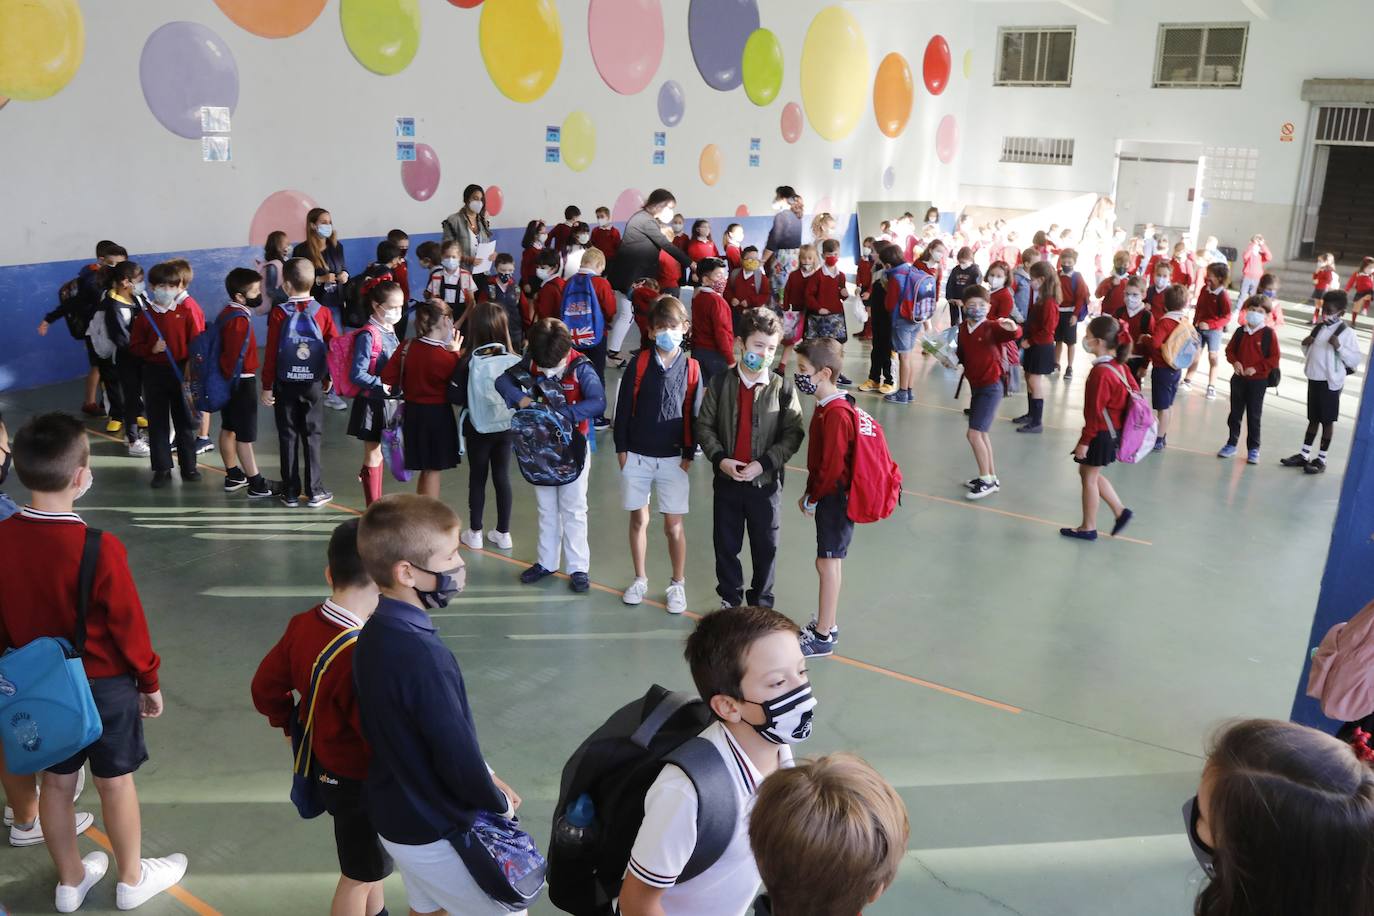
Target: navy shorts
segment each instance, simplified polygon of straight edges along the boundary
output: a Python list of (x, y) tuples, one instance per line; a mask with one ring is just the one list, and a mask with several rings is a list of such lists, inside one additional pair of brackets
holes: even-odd
[(1055, 343), (1074, 345), (1078, 342), (1078, 324), (1075, 312), (1071, 311), (1064, 312), (1060, 311), (1055, 334)]
[(235, 434), (237, 441), (246, 444), (254, 443), (257, 437), (258, 419), (258, 387), (256, 377), (242, 377), (235, 383), (229, 400), (221, 410), (221, 430)]
[(75, 774), (89, 760), (92, 776), (103, 779), (112, 779), (135, 772), (148, 758), (139, 706), (139, 692), (133, 676), (120, 676), (89, 679), (96, 708), (102, 722), (103, 731), (100, 738), (65, 761), (46, 768), (51, 772), (63, 775)]
[(319, 787), (323, 803), (333, 820), (336, 848), (340, 871), (343, 876), (359, 882), (369, 883), (383, 880), (392, 873), (394, 866), (393, 860), (383, 847), (366, 809), (363, 798), (363, 784), (357, 780), (331, 776), (333, 782), (321, 781)]
[(971, 392), (970, 412), (968, 423), (969, 429), (981, 432), (989, 432), (1003, 396), (1002, 386), (1000, 382), (987, 387), (973, 388)]
[(848, 490), (841, 490), (823, 498), (816, 504), (814, 515), (816, 526), (818, 558), (845, 558), (853, 536), (854, 522), (847, 516)]
[(1221, 351), (1223, 347), (1223, 331), (1220, 329), (1197, 329), (1209, 353), (1215, 353)]
[(1326, 380), (1308, 380), (1307, 395), (1307, 420), (1313, 423), (1334, 423), (1339, 419), (1341, 390), (1331, 390)]
[(1167, 410), (1171, 408), (1175, 400), (1182, 370), (1156, 366), (1151, 371), (1151, 398), (1153, 410)]

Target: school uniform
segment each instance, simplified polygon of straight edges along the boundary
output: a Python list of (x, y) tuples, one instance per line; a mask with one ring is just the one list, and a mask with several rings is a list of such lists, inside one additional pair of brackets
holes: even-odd
[(1370, 274), (1357, 272), (1351, 276), (1345, 288), (1349, 292), (1353, 290), (1350, 300), (1350, 314), (1355, 317), (1367, 309), (1374, 296), (1374, 274)]
[[(323, 424), (323, 396), (328, 364), (316, 374), (304, 371), (298, 366), (278, 365), (283, 334), (303, 338), (318, 331), (325, 349), (338, 334), (331, 311), (308, 296), (293, 298), (269, 312), (261, 387), (274, 395), (274, 415), (279, 441), (283, 496), (289, 498), (309, 497), (326, 492), (322, 480), (321, 443)], [(312, 310), (315, 327), (311, 329), (309, 316)]]
[[(322, 772), (318, 787), (333, 823), (337, 856), (342, 875), (357, 882), (381, 881), (393, 872), (393, 861), (382, 846), (363, 800), (363, 787), (372, 753), (362, 734), (357, 695), (353, 680), (353, 661), (356, 645), (340, 649), (316, 686), (311, 732), (311, 751)], [(297, 716), (302, 727), (310, 710), (296, 700), (309, 694), (315, 662), (323, 650), (344, 631), (361, 628), (365, 622), (347, 608), (329, 600), (289, 619), (285, 632), (260, 663), (250, 685), (255, 708), (268, 718), (270, 724), (290, 736), (292, 716)]]
[(534, 285), (537, 281), (536, 271), (538, 266), (538, 259), (543, 249), (543, 245), (533, 245), (522, 250), (518, 274), (518, 278), (522, 285)]
[(448, 350), (445, 342), (428, 337), (407, 341), (381, 370), (380, 377), (395, 395), (404, 399), (403, 429), (405, 467), (413, 471), (440, 471), (456, 467), (460, 462), (457, 426), (453, 410), (447, 399), (448, 385), (459, 359), (459, 354)]
[[(350, 381), (362, 391), (355, 396), (348, 423), (348, 435), (365, 442), (380, 442), (383, 430), (392, 422), (397, 404), (389, 399), (380, 375), (399, 345), (399, 339), (392, 329), (373, 318), (354, 338), (350, 363)], [(374, 347), (380, 345), (374, 360)]]
[(545, 246), (553, 250), (561, 252), (569, 243), (572, 231), (573, 225), (565, 221), (548, 228)]
[(845, 305), (848, 295), (845, 277), (839, 269), (822, 266), (812, 275), (811, 282), (805, 287), (804, 298), (806, 313), (805, 337), (830, 337), (843, 343), (848, 339)]
[(508, 331), (514, 353), (523, 352), (525, 335), (533, 319), (533, 314), (531, 304), (514, 278), (508, 282), (502, 282), (500, 274), (496, 274), (479, 297), (479, 301), (485, 300), (501, 306), (506, 316)]
[(1170, 409), (1176, 397), (1178, 386), (1183, 370), (1173, 368), (1163, 357), (1163, 346), (1185, 315), (1180, 311), (1166, 313), (1154, 320), (1151, 334), (1150, 357), (1152, 367), (1151, 374), (1151, 392), (1152, 408), (1158, 411)]
[[(1117, 444), (1130, 401), (1130, 392), (1139, 390), (1132, 375), (1109, 355), (1095, 358), (1085, 386), (1084, 403), (1084, 426), (1077, 445), (1087, 446), (1087, 454), (1079, 463), (1094, 467), (1106, 467), (1116, 460)], [(1107, 417), (1111, 419), (1111, 429), (1108, 428)]]
[(1142, 301), (1135, 314), (1131, 314), (1129, 307), (1124, 304), (1112, 313), (1129, 335), (1133, 344), (1132, 355), (1126, 362), (1139, 383), (1143, 380), (1145, 372), (1150, 362), (1152, 336), (1155, 320), (1151, 311)]
[[(804, 435), (803, 418), (798, 395), (790, 381), (765, 369), (752, 381), (748, 382), (738, 366), (710, 380), (695, 425), (697, 440), (713, 470), (713, 539), (718, 595), (731, 605), (774, 606), (773, 590), (781, 519), (781, 498), (785, 463), (799, 450)], [(764, 471), (752, 481), (738, 481), (720, 472), (719, 463), (727, 457), (746, 463), (758, 461)], [(749, 538), (752, 570), (751, 584), (746, 592), (740, 557), (746, 530)]]
[(608, 264), (617, 255), (621, 242), (621, 233), (616, 227), (612, 226), (603, 227), (599, 226), (591, 230), (591, 246), (596, 248), (604, 254)]
[(1244, 251), (1242, 257), (1242, 280), (1239, 297), (1241, 304), (1258, 289), (1258, 283), (1265, 271), (1265, 266), (1271, 258), (1271, 254), (1266, 245), (1250, 244)]
[(352, 667), (362, 734), (372, 751), (364, 796), (370, 818), (403, 878), (412, 911), (422, 912), (446, 911), (471, 916), (508, 913), (479, 889), (446, 836), (469, 829), (478, 813), (505, 814), (511, 802), (494, 783), (479, 744), (462, 673), (450, 649), (440, 640), (430, 615), (411, 605), (382, 595), (374, 613), (364, 625), (353, 653)]
[[(146, 418), (142, 391), (143, 379), (143, 361), (129, 349), (133, 324), (144, 309), (150, 309), (151, 305), (145, 296), (137, 293), (133, 299), (126, 299), (112, 291), (107, 291), (101, 305), (92, 320), (104, 320), (107, 335), (117, 348), (113, 360), (119, 398), (111, 398), (110, 412), (123, 422), (126, 441), (131, 443), (139, 437), (137, 421), (140, 416)], [(122, 413), (116, 412), (115, 403), (122, 404)]]
[(477, 289), (472, 276), (468, 271), (461, 268), (455, 273), (450, 274), (441, 267), (431, 272), (427, 289), (429, 296), (448, 305), (456, 323), (461, 319), (476, 298)]
[(1006, 345), (1022, 337), (1022, 329), (1018, 327), (1008, 331), (994, 321), (986, 319), (971, 327), (964, 321), (958, 327), (957, 348), (958, 358), (964, 370), (964, 377), (970, 387), (971, 399), (968, 428), (982, 432), (989, 432), (1004, 392), (1002, 382)]
[(1196, 280), (1197, 274), (1196, 266), (1191, 255), (1184, 258), (1174, 258), (1169, 261), (1171, 268), (1170, 284), (1183, 285), (1191, 289)]
[(688, 241), (684, 250), (692, 262), (694, 266), (702, 260), (709, 258), (719, 258), (719, 250), (714, 242), (709, 239), (696, 239)]
[[(190, 340), (206, 328), (203, 313), (193, 298), (188, 297), (163, 313), (151, 308), (141, 311), (141, 319), (134, 322), (130, 332), (130, 351), (142, 360), (143, 394), (147, 412), (151, 467), (156, 472), (169, 472), (172, 467), (172, 450), (169, 441), (171, 430), (175, 429), (177, 460), (182, 476), (187, 477), (196, 472), (195, 440), (199, 428), (185, 389), (182, 385)], [(152, 352), (159, 340), (165, 340), (166, 350), (156, 353)]]
[(1334, 423), (1339, 419), (1340, 397), (1348, 375), (1360, 367), (1362, 359), (1355, 332), (1340, 317), (1326, 320), (1315, 328), (1302, 344), (1305, 360), (1304, 372), (1308, 380), (1307, 407), (1307, 420), (1317, 423)]
[(1168, 283), (1162, 288), (1152, 282), (1146, 289), (1143, 296), (1143, 301), (1149, 306), (1152, 316), (1156, 321), (1164, 316), (1166, 310), (1165, 293), (1169, 287)]
[[(51, 772), (70, 776), (88, 762), (95, 778), (111, 779), (134, 772), (148, 759), (139, 707), (139, 695), (158, 692), (160, 659), (152, 648), (147, 623), (122, 542), (110, 532), (102, 532), (86, 620), (86, 641), (81, 660), (104, 728), (100, 738), (65, 761), (46, 768)], [(0, 605), (0, 651), (24, 646), (41, 637), (73, 638), (76, 625), (78, 574), (87, 528), (79, 514), (45, 512), (26, 507), (0, 523)]]
[(1258, 450), (1261, 445), (1261, 416), (1270, 374), (1280, 366), (1281, 350), (1277, 333), (1271, 328), (1261, 325), (1258, 329), (1244, 325), (1238, 328), (1226, 347), (1226, 360), (1233, 364), (1239, 363), (1243, 369), (1254, 369), (1252, 374), (1233, 374), (1231, 381), (1231, 409), (1228, 417), (1229, 445), (1235, 445), (1239, 442), (1240, 422), (1243, 414), (1247, 421), (1247, 450)]
[(809, 426), (807, 463), (808, 475), (805, 496), (806, 504), (814, 508), (818, 558), (844, 558), (852, 538), (854, 525), (847, 513), (850, 484), (852, 480), (858, 416), (852, 406), (853, 400), (843, 392), (837, 392), (826, 399), (818, 401)]
[[(683, 269), (677, 259), (661, 248), (658, 253), (658, 272), (656, 277), (660, 290), (663, 295), (677, 296), (682, 283)], [(681, 250), (685, 249), (685, 239), (683, 245), (679, 246), (674, 241), (674, 246)]]
[(1312, 273), (1314, 286), (1312, 294), (1313, 299), (1320, 299), (1328, 289), (1333, 288), (1336, 284), (1336, 276), (1334, 270), (1329, 267), (1323, 267)]
[(982, 271), (975, 262), (967, 266), (957, 265), (949, 272), (945, 287), (945, 297), (948, 302), (951, 326), (956, 325), (962, 321), (961, 305), (964, 295), (964, 291), (967, 287), (978, 284), (982, 277)]
[(874, 273), (870, 293), (867, 300), (870, 316), (871, 343), (869, 380), (880, 385), (893, 385), (892, 359), (893, 353), (892, 339), (893, 325), (892, 314), (888, 306), (888, 287), (885, 268), (878, 268)]
[(692, 354), (699, 361), (703, 385), (707, 383), (716, 375), (725, 370), (734, 359), (733, 314), (724, 297), (707, 287), (702, 287), (694, 294), (691, 305)]
[[(251, 310), (239, 303), (229, 303), (218, 322), (221, 339), (220, 374), (231, 383), (230, 399), (221, 410), (221, 430), (234, 434), (237, 442), (248, 444), (256, 442), (258, 425), (258, 389), (256, 375), (259, 368), (259, 360)], [(243, 360), (241, 366), (239, 360), (241, 353)]]
[(1061, 273), (1058, 278), (1062, 297), (1057, 307), (1058, 321), (1053, 342), (1071, 345), (1076, 345), (1078, 338), (1078, 325), (1081, 315), (1086, 315), (1090, 293), (1080, 274), (1076, 272), (1068, 274)]
[(533, 320), (537, 321), (546, 318), (561, 319), (562, 309), (562, 294), (567, 282), (558, 276), (553, 276), (543, 283), (536, 294), (533, 306)]
[(1061, 322), (1061, 310), (1056, 300), (1038, 301), (1038, 294), (1032, 293), (1028, 314), (1024, 329), (1027, 346), (1023, 349), (1022, 360), (1025, 373), (1029, 375), (1050, 375), (1054, 368), (1054, 346)]
[(728, 302), (740, 302), (739, 309), (743, 310), (769, 306), (772, 301), (772, 290), (770, 281), (761, 267), (751, 272), (746, 272), (741, 269), (733, 272), (728, 281), (725, 296)]
[(1125, 305), (1125, 293), (1127, 284), (1130, 279), (1128, 275), (1117, 276), (1113, 275), (1102, 280), (1095, 291), (1095, 295), (1101, 302), (1100, 313), (1106, 315), (1113, 315)]
[[(795, 312), (799, 313), (798, 321), (802, 323), (795, 334), (798, 341), (804, 334), (807, 303), (809, 287), (814, 283), (819, 271), (813, 269), (811, 273), (807, 274), (799, 267), (788, 275), (783, 291), (783, 305), (784, 311)], [(788, 343), (786, 330), (784, 330), (784, 343)]]
[[(509, 533), (513, 502), (509, 467), (513, 448), (512, 434), (509, 430), (487, 433), (477, 431), (469, 416), (464, 415), (462, 422), (462, 439), (468, 461), (468, 502), (469, 506), (468, 529), (480, 532), (484, 529), (486, 486), (489, 475), (496, 494), (497, 516), (495, 531)], [(454, 371), (449, 388), (450, 399), (461, 413), (469, 406), (468, 393), (472, 356), (470, 352), (460, 359)]]
[(1206, 343), (1208, 351), (1212, 353), (1219, 352), (1223, 347), (1222, 340), (1224, 331), (1230, 321), (1232, 313), (1232, 307), (1227, 291), (1223, 288), (1214, 294), (1210, 289), (1204, 287), (1199, 293), (1194, 312), (1194, 324)]
[(693, 421), (704, 395), (704, 380), (698, 366), (695, 390), (691, 386), (692, 357), (680, 348), (666, 365), (663, 356), (656, 347), (639, 353), (622, 373), (613, 428), (615, 451), (628, 455), (621, 473), (622, 509), (634, 511), (648, 506), (652, 490), (656, 494), (661, 514), (684, 515), (689, 511), (690, 478), (680, 463), (694, 460), (696, 448)]
[(652, 345), (649, 318), (652, 307), (662, 294), (648, 285), (633, 288), (630, 298), (633, 320), (639, 332), (640, 338), (639, 349), (646, 349)]
[(741, 268), (742, 258), (742, 249), (736, 245), (726, 245), (724, 255), (729, 270), (734, 271)]
[[(644, 816), (630, 854), (626, 874), (649, 886), (664, 891), (659, 901), (664, 912), (677, 916), (746, 916), (758, 892), (761, 881), (748, 838), (748, 818), (762, 775), (722, 722), (715, 722), (699, 734), (719, 752), (730, 774), (736, 803), (737, 821), (732, 839), (717, 861), (700, 874), (685, 881), (678, 880), (691, 857), (697, 838), (696, 822), (699, 803), (697, 790), (684, 771), (672, 764), (664, 765), (644, 797)], [(793, 766), (792, 748), (782, 744), (777, 750), (779, 768)]]

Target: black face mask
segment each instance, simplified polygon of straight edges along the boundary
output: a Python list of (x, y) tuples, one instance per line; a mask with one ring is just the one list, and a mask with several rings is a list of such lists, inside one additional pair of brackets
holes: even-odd
[(1197, 826), (1200, 815), (1200, 811), (1197, 796), (1193, 796), (1183, 805), (1183, 816), (1189, 842), (1196, 860), (1206, 875), (1210, 878), (1215, 878), (1214, 850), (1202, 841), (1197, 832)]
[(246, 298), (245, 303), (246, 306), (251, 309), (256, 309), (262, 304), (264, 296), (260, 293), (258, 295)]
[(13, 463), (12, 452), (6, 451), (3, 463), (0, 463), (0, 485), (2, 485), (9, 476)]
[(459, 595), (464, 587), (465, 581), (460, 581), (459, 576), (464, 573), (465, 567), (459, 566), (447, 571), (432, 571), (422, 567), (414, 566), (416, 570), (432, 575), (436, 580), (434, 588), (430, 590), (414, 589), (422, 604), (427, 609), (438, 609), (446, 607), (451, 600)]

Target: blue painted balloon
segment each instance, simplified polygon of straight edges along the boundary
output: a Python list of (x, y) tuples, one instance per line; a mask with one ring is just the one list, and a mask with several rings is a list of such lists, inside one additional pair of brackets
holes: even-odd
[(662, 123), (668, 127), (673, 127), (682, 121), (685, 110), (685, 97), (681, 85), (675, 81), (669, 80), (662, 84), (659, 91), (657, 102), (658, 114)]
[(730, 91), (742, 84), (742, 58), (745, 45), (750, 35), (761, 27), (757, 0), (691, 0), (688, 13), (689, 41), (694, 61), (705, 82), (715, 90)]

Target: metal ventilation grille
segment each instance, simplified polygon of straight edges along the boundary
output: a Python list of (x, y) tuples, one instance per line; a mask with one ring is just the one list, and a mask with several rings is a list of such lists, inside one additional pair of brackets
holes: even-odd
[(999, 58), (994, 85), (1013, 86), (1066, 87), (1071, 85), (1076, 32), (1073, 27), (1035, 29), (1017, 28), (1003, 28), (999, 30)]
[(1046, 165), (1073, 165), (1075, 139), (1070, 138), (1003, 137), (1000, 162)]
[(1159, 30), (1154, 87), (1237, 88), (1241, 86), (1248, 31), (1248, 24), (1195, 24), (1161, 25)]
[(1319, 109), (1316, 136), (1316, 142), (1334, 145), (1374, 145), (1374, 108), (1356, 107), (1323, 107)]

